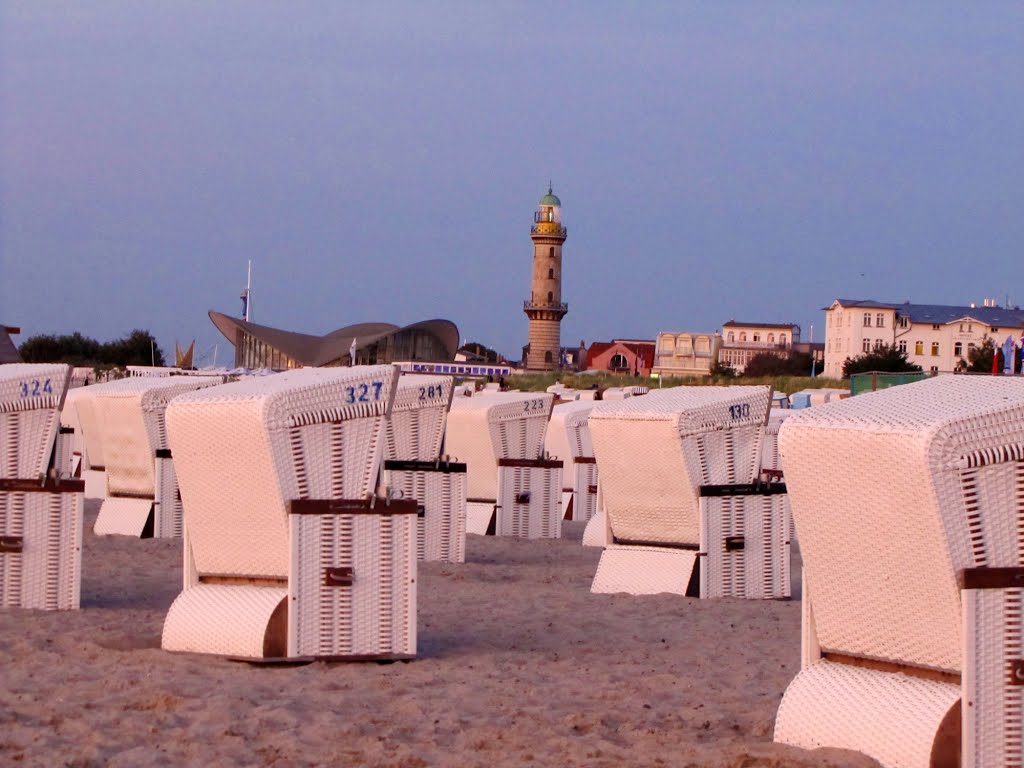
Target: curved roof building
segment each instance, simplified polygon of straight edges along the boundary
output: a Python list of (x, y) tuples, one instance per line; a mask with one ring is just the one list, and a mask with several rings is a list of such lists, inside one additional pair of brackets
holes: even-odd
[(208, 315), (216, 327), (235, 347), (235, 366), (247, 368), (291, 368), (347, 365), (351, 362), (350, 353), (355, 344), (355, 364), (384, 364), (399, 361), (449, 362), (454, 359), (459, 343), (459, 332), (454, 323), (443, 319), (428, 320), (402, 327), (388, 323), (362, 323), (344, 327), (322, 336), (293, 332), (256, 324), (211, 310)]

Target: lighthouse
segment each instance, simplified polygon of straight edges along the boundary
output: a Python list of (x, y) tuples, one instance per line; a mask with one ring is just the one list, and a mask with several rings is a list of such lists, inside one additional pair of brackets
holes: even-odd
[(540, 199), (531, 230), (531, 239), (533, 243), (533, 262), (530, 298), (524, 302), (524, 311), (529, 320), (529, 350), (523, 365), (528, 370), (541, 371), (556, 370), (560, 364), (560, 322), (568, 311), (568, 304), (562, 301), (562, 248), (568, 232), (561, 222), (561, 203), (549, 184), (548, 192)]

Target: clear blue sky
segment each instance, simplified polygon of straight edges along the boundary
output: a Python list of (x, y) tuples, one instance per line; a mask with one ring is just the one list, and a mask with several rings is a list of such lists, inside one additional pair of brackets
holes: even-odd
[(229, 349), (205, 314), (212, 308), (238, 315), (247, 259), (254, 262), (253, 321), (318, 334), (354, 322), (451, 318), (463, 333), (516, 359), (528, 333), (521, 302), (529, 295), (532, 213), (551, 178), (570, 234), (564, 250), (564, 342), (654, 337), (660, 330), (715, 330), (728, 320), (798, 323), (822, 339), (822, 307), (838, 296), (960, 305), (992, 296), (1024, 306), (1024, 5), (1018, 2), (598, 2), (146, 2), (10, 0), (0, 5), (0, 321), (21, 326), (24, 335), (80, 331), (104, 341), (147, 327), (169, 354), (176, 340)]

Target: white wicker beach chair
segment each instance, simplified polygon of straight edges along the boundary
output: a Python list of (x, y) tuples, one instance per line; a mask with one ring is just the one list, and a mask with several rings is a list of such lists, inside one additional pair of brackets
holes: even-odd
[(420, 509), (417, 525), (417, 556), (419, 560), (454, 562), (465, 562), (466, 506), (466, 466), (441, 457), (447, 415), (453, 396), (452, 378), (445, 376), (401, 375), (391, 412), (385, 424), (384, 470), (387, 494), (393, 497), (416, 500)]
[(562, 461), (542, 458), (546, 429), (554, 397), (547, 393), (493, 393), (483, 397), (455, 399), (448, 417), (445, 450), (454, 459), (466, 463), (468, 471), (467, 531), (471, 533), (492, 533), (522, 537), (560, 537)]
[(64, 446), (61, 454), (71, 453), (64, 468), (60, 471), (70, 477), (82, 478), (82, 471), (87, 469), (87, 464), (85, 458), (85, 443), (75, 401), (85, 391), (85, 387), (73, 387), (68, 389), (59, 418), (59, 432), (63, 437)]
[(108, 382), (70, 389), (68, 393), (61, 419), (61, 423), (73, 427), (76, 431), (75, 441), (80, 447), (78, 474), (84, 481), (86, 498), (105, 498), (106, 491), (105, 463), (101, 430), (94, 409), (94, 398), (106, 388), (116, 385), (117, 382)]
[(94, 526), (95, 535), (119, 534), (140, 537), (174, 538), (182, 536), (182, 509), (171, 452), (166, 437), (165, 414), (168, 403), (178, 395), (223, 383), (222, 377), (176, 376), (172, 377), (132, 377), (98, 386), (90, 404), (103, 449), (107, 490)]
[(181, 395), (167, 409), (167, 428), (185, 506), (185, 587), (165, 619), (162, 641), (164, 649), (263, 659), (273, 658), (376, 659), (412, 658), (416, 649), (416, 502), (375, 496), (383, 452), (385, 419), (394, 399), (398, 373), (393, 366), (359, 366), (347, 368), (300, 369)]
[(762, 442), (771, 394), (770, 387), (677, 387), (598, 406), (591, 412), (588, 422), (597, 459), (608, 540), (592, 586), (593, 592), (626, 592), (634, 594), (669, 592), (704, 597), (780, 598), (789, 596), (789, 547), (786, 532), (783, 484), (758, 483)]
[(589, 521), (596, 512), (597, 480), (597, 470), (587, 420), (596, 403), (592, 401), (577, 400), (558, 404), (553, 407), (545, 439), (545, 451), (548, 456), (563, 460), (562, 519)]
[(804, 410), (785, 422), (778, 436), (804, 563), (803, 667), (785, 693), (776, 721), (775, 740), (808, 748), (830, 746), (862, 751), (886, 766), (1021, 766), (1024, 684), (1024, 381), (1015, 378), (948, 376), (897, 387)]
[[(767, 423), (762, 448), (760, 478), (766, 482), (784, 481), (784, 473), (778, 447), (778, 434), (781, 426), (787, 418), (796, 412), (790, 409), (771, 408)], [(783, 496), (781, 502), (784, 506), (784, 512), (786, 523), (787, 537), (791, 544), (796, 540), (796, 534), (788, 494)]]
[(62, 478), (54, 462), (60, 412), (70, 378), (70, 367), (62, 364), (0, 364), (0, 606), (43, 609), (77, 609), (80, 603), (81, 548), (84, 489), (82, 481)]

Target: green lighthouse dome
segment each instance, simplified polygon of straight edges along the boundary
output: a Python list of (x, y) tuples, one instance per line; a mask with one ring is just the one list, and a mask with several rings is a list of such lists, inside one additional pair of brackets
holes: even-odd
[(560, 199), (555, 195), (553, 193), (550, 183), (548, 191), (539, 201), (539, 205), (544, 206), (561, 206)]

